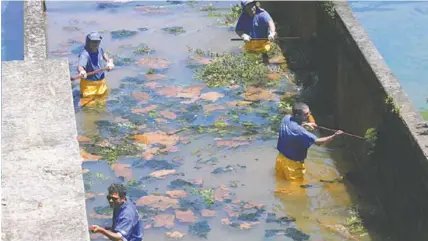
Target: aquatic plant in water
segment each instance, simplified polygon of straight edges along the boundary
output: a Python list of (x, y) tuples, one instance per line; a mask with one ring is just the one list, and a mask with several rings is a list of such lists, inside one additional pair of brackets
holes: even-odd
[(231, 24), (233, 24), (239, 17), (242, 11), (242, 8), (240, 4), (234, 4), (236, 5), (232, 5), (228, 12), (228, 13), (225, 14), (225, 19), (224, 23), (228, 25)]
[(196, 223), (189, 225), (189, 233), (198, 237), (203, 238), (207, 238), (207, 235), (208, 233), (211, 229), (207, 221), (205, 219), (204, 221), (200, 221)]
[(183, 33), (185, 33), (185, 31), (183, 27), (179, 26), (171, 26), (173, 27), (168, 27), (162, 28), (162, 30), (168, 33), (177, 35)]
[(123, 30), (111, 31), (112, 40), (113, 39), (122, 39), (131, 37), (136, 35), (137, 33), (137, 31), (125, 30), (124, 28)]
[(138, 45), (136, 49), (133, 52), (134, 54), (141, 55), (154, 53), (155, 51), (147, 46), (146, 44), (142, 44)]

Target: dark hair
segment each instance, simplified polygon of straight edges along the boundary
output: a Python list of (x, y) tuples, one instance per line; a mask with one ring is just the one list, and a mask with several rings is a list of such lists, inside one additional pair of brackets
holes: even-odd
[(108, 191), (110, 193), (116, 193), (118, 194), (120, 198), (122, 198), (126, 197), (126, 188), (123, 184), (115, 183), (114, 183), (109, 186)]
[(292, 113), (294, 115), (292, 116), (301, 115), (303, 114), (305, 109), (309, 109), (309, 106), (306, 104), (302, 102), (297, 102), (299, 103), (295, 103), (292, 109)]

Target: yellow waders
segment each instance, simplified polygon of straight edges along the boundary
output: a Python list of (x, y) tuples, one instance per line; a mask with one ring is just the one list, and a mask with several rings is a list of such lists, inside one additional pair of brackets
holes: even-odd
[(256, 53), (267, 53), (271, 48), (271, 42), (268, 40), (252, 40), (248, 42), (246, 42), (244, 47), (247, 52)]
[(101, 102), (101, 104), (105, 103), (107, 99), (108, 93), (107, 89), (108, 90), (105, 79), (98, 81), (91, 81), (83, 79), (81, 79), (80, 82), (80, 86), (81, 96), (80, 105), (94, 105)]

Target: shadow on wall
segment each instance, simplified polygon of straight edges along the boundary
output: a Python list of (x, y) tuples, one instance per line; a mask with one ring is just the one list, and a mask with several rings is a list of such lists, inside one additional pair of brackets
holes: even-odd
[[(288, 42), (284, 44), (285, 53), (290, 60), (296, 59), (288, 63), (289, 69), (296, 73), (296, 78), (308, 86), (314, 83), (313, 76), (319, 76), (318, 84), (311, 91), (308, 101), (315, 113), (322, 116), (333, 115), (336, 127), (363, 136), (367, 129), (374, 128), (377, 132), (377, 140), (372, 148), (366, 142), (353, 139), (346, 139), (349, 148), (356, 155), (347, 159), (353, 160), (360, 171), (350, 174), (349, 180), (359, 180), (357, 187), (361, 192), (370, 193), (374, 203), (378, 203), (383, 208), (385, 220), (381, 221), (380, 226), (371, 230), (373, 221), (369, 213), (361, 213), (363, 220), (373, 237), (382, 230), (394, 237), (388, 240), (428, 240), (428, 162), (423, 149), (427, 147), (419, 144), (425, 142), (428, 127), (423, 122), (418, 113), (414, 111), (409, 101), (388, 69), (383, 67), (383, 62), (373, 60), (378, 54), (370, 41), (365, 41), (366, 35), (354, 18), (350, 9), (345, 2), (334, 5), (332, 2), (284, 1), (263, 2), (263, 7), (268, 10), (279, 26), (287, 26), (278, 31), (279, 36), (300, 36), (299, 42)], [(333, 125), (330, 121), (319, 119), (319, 124)], [(401, 115), (413, 117), (413, 122), (406, 121)], [(316, 75), (309, 74), (308, 69), (316, 71)], [(298, 57), (301, 51), (305, 58)], [(406, 110), (405, 115), (399, 107)], [(415, 131), (411, 132), (413, 126)]]

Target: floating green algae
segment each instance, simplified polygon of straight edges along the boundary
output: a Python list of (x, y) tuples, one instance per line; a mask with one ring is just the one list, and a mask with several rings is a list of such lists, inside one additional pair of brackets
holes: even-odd
[(183, 27), (179, 26), (171, 26), (173, 27), (168, 27), (162, 28), (162, 30), (168, 33), (176, 35), (183, 33), (185, 33), (185, 31)]
[(131, 37), (136, 35), (137, 33), (137, 31), (125, 30), (124, 28), (123, 30), (111, 31), (112, 40), (113, 39), (123, 39)]
[(189, 225), (189, 233), (198, 237), (206, 239), (208, 234), (211, 229), (207, 221), (205, 219), (204, 221), (200, 221), (196, 223)]
[(145, 44), (141, 44), (136, 47), (136, 49), (132, 52), (135, 54), (140, 55), (151, 54), (155, 52), (154, 50), (150, 48)]

